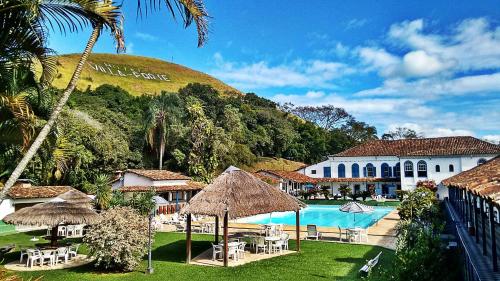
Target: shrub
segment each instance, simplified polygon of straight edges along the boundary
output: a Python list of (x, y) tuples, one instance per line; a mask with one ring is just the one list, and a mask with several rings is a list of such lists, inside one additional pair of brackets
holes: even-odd
[(421, 180), (417, 182), (416, 185), (417, 188), (420, 187), (426, 188), (433, 192), (436, 192), (438, 188), (434, 180)]
[(357, 201), (357, 200), (361, 195), (361, 194), (357, 192), (354, 192), (350, 194), (350, 197), (353, 199), (351, 200)]
[(102, 221), (98, 224), (91, 226), (85, 236), (84, 241), (88, 245), (90, 256), (96, 258), (96, 266), (107, 269), (123, 271), (132, 271), (139, 263), (142, 257), (147, 253), (148, 237), (148, 221), (146, 217), (142, 216), (136, 211), (129, 207), (117, 207), (108, 210), (102, 213)]
[(434, 193), (426, 188), (420, 187), (411, 192), (408, 192), (398, 209), (400, 218), (403, 220), (431, 221), (437, 218), (437, 214), (439, 213), (439, 209), (436, 201)]
[(371, 197), (371, 192), (368, 190), (363, 191), (361, 192), (361, 196), (363, 201), (367, 201), (365, 200), (369, 197)]
[(329, 187), (327, 186), (322, 186), (321, 189), (321, 193), (325, 198), (327, 201), (329, 198), (330, 193), (329, 191)]
[(346, 185), (342, 185), (341, 187), (340, 185), (339, 191), (342, 196), (344, 200), (346, 200), (346, 196), (351, 192), (351, 188), (350, 187)]
[(408, 191), (404, 190), (396, 190), (396, 194), (399, 200), (402, 201), (403, 201), (404, 198), (407, 193), (408, 195)]

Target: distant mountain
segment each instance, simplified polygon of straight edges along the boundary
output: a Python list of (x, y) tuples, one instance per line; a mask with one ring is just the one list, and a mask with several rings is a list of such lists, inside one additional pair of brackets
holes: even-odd
[[(190, 83), (196, 82), (204, 84), (209, 84), (223, 94), (227, 92), (241, 94), (238, 90), (207, 74), (176, 64), (152, 58), (128, 55), (106, 54), (91, 54), (89, 57), (77, 86), (78, 89), (85, 90), (90, 86), (92, 90), (103, 84), (117, 85), (134, 95), (139, 95), (144, 93), (159, 94), (162, 90), (174, 92)], [(58, 57), (58, 73), (52, 84), (57, 88), (65, 88), (80, 58), (80, 54), (71, 54), (69, 55), (63, 55)]]

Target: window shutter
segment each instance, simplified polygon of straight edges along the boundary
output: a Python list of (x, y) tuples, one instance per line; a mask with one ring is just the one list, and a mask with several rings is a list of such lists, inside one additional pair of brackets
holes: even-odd
[(390, 166), (386, 167), (388, 168), (388, 177), (390, 177), (391, 179), (392, 175), (392, 170)]
[(363, 167), (363, 176), (366, 177), (367, 177), (367, 168), (365, 167)]
[(374, 165), (373, 170), (373, 176), (376, 177), (377, 173), (376, 172), (376, 168)]

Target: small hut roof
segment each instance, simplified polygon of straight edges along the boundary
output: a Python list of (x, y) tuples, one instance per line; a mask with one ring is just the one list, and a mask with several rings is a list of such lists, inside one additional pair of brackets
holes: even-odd
[(44, 226), (42, 225), (55, 226), (61, 224), (96, 224), (99, 220), (99, 215), (94, 211), (88, 208), (72, 203), (62, 200), (64, 199), (57, 198), (55, 200), (34, 205), (34, 206), (23, 208), (4, 217), (3, 221), (12, 224), (25, 225)]
[(229, 218), (233, 219), (271, 212), (296, 211), (305, 205), (294, 197), (268, 184), (249, 173), (234, 167), (231, 167), (214, 180), (215, 181), (193, 197), (190, 201), (181, 211), (181, 213), (223, 217), (227, 209)]
[(66, 202), (73, 203), (79, 205), (83, 205), (87, 207), (91, 207), (92, 205), (92, 199), (82, 192), (77, 190), (70, 190), (58, 196), (57, 197), (66, 201)]

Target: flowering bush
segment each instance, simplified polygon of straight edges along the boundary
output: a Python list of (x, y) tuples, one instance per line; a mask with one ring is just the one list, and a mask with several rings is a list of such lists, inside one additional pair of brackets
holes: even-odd
[(434, 180), (421, 180), (416, 183), (416, 187), (423, 187), (428, 189), (434, 192), (438, 191), (437, 190), (437, 186)]
[(132, 271), (139, 263), (142, 257), (147, 253), (148, 239), (148, 221), (146, 217), (142, 216), (136, 211), (129, 207), (116, 207), (101, 213), (102, 219), (100, 223), (90, 227), (83, 241), (88, 244), (89, 251), (91, 256), (96, 258), (96, 266), (114, 270), (127, 271)]

